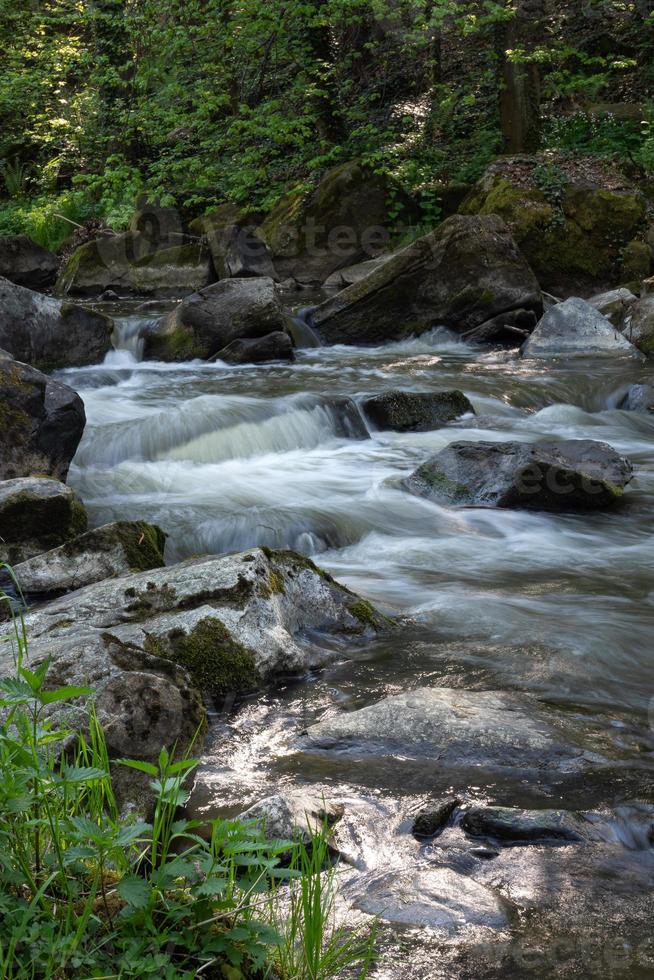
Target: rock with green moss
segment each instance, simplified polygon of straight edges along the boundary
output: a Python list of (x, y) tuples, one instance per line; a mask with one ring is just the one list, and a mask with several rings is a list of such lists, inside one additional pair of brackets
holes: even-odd
[(128, 232), (121, 235), (97, 238), (80, 246), (69, 258), (57, 281), (57, 291), (61, 294), (88, 295), (98, 296), (108, 289), (120, 294), (151, 296), (182, 296), (208, 285), (216, 279), (208, 247), (200, 243), (187, 244), (180, 242), (159, 248), (141, 233)]
[(165, 534), (157, 526), (142, 522), (125, 522), (111, 523), (88, 531), (45, 553), (37, 555), (15, 566), (14, 572), (24, 595), (29, 599), (46, 596), (55, 597), (106, 579), (133, 572), (143, 571), (164, 566)]
[(362, 403), (363, 412), (376, 428), (383, 430), (388, 429), (403, 432), (414, 432), (427, 431), (441, 426), (465, 414), (474, 414), (473, 406), (464, 394), (457, 390), (429, 392), (422, 392), (395, 390), (364, 399)]
[(654, 354), (654, 293), (642, 297), (631, 305), (623, 323), (623, 334), (627, 340), (638, 347), (644, 354)]
[(48, 297), (10, 282), (6, 279), (0, 279), (0, 347), (19, 360), (45, 370), (63, 367), (78, 367), (101, 362), (111, 347), (113, 321), (102, 313), (77, 305)]
[(0, 481), (0, 560), (13, 565), (67, 542), (86, 530), (87, 522), (86, 511), (72, 489), (53, 479), (30, 477)]
[(625, 246), (622, 253), (622, 261), (621, 280), (627, 283), (638, 282), (649, 277), (651, 271), (652, 257), (651, 250), (648, 244), (640, 239), (634, 239)]
[(463, 442), (451, 444), (419, 466), (402, 484), (411, 493), (442, 505), (456, 505), (527, 509), (558, 512), (595, 510), (609, 507), (621, 499), (633, 472), (631, 463), (607, 444), (590, 440), (562, 440), (534, 444), (511, 442)]
[(311, 324), (326, 343), (378, 343), (419, 334), (435, 326), (444, 325), (462, 333), (471, 330), (498, 314), (516, 309), (542, 311), (542, 300), (539, 285), (502, 219), (496, 216), (468, 217), (456, 215), (448, 219), (435, 231), (414, 241), (364, 278), (346, 288), (314, 309), (311, 314)]
[(645, 259), (642, 237), (646, 212), (646, 199), (640, 191), (627, 185), (617, 190), (580, 183), (575, 176), (539, 157), (504, 158), (493, 164), (460, 206), (460, 214), (497, 214), (504, 219), (544, 288), (557, 292), (608, 285), (617, 278), (624, 282), (643, 276), (626, 276), (623, 267), (633, 261), (641, 272)]
[(276, 331), (259, 338), (241, 338), (233, 341), (219, 352), (211, 359), (233, 364), (261, 363), (275, 361), (283, 361), (292, 362), (295, 358), (292, 340), (288, 333), (281, 331)]
[(208, 359), (216, 355), (234, 341), (241, 339), (260, 339), (269, 334), (284, 331), (286, 320), (276, 286), (271, 278), (224, 279), (187, 297), (172, 311), (146, 332), (144, 355), (145, 359), (169, 361), (183, 361), (195, 358)]
[(350, 161), (327, 171), (315, 189), (299, 188), (288, 193), (268, 216), (258, 229), (258, 234), (269, 247), (276, 268), (282, 279), (290, 277), (306, 283), (321, 283), (336, 270), (373, 257), (387, 250), (392, 236), (398, 229), (403, 229), (419, 223), (419, 210), (409, 196), (389, 177), (375, 172), (358, 161)]
[(52, 476), (65, 481), (69, 466), (79, 444), (85, 425), (85, 412), (82, 400), (71, 388), (27, 365), (15, 360), (6, 352), (0, 350), (0, 479), (8, 479), (36, 474)]

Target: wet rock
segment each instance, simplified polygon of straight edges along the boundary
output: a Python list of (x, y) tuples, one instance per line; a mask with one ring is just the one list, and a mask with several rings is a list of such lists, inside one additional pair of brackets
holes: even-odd
[(654, 353), (654, 294), (644, 296), (631, 306), (624, 322), (623, 333), (626, 339), (637, 346), (643, 353), (648, 354)]
[(82, 435), (85, 424), (85, 412), (82, 400), (71, 388), (14, 359), (4, 351), (0, 351), (0, 480), (37, 474), (45, 474), (64, 480)]
[(628, 391), (618, 404), (617, 407), (622, 410), (646, 413), (654, 413), (654, 385), (638, 384), (630, 387)]
[(11, 564), (16, 564), (39, 553), (50, 550), (84, 532), (87, 524), (86, 512), (71, 488), (55, 480), (33, 477), (12, 479), (0, 483), (0, 559)]
[(422, 392), (395, 390), (362, 400), (362, 410), (375, 427), (381, 430), (393, 430), (401, 432), (414, 432), (427, 431), (441, 426), (467, 413), (475, 414), (473, 406), (464, 394), (457, 390), (433, 392)]
[(144, 522), (116, 522), (89, 531), (46, 553), (37, 555), (15, 566), (14, 572), (24, 595), (29, 599), (44, 596), (60, 595), (106, 579), (132, 572), (144, 571), (164, 565), (163, 552), (165, 544), (165, 535), (158, 527)]
[(480, 218), (452, 216), (433, 232), (411, 243), (366, 277), (328, 299), (312, 311), (311, 324), (326, 343), (378, 343), (419, 334), (437, 325), (445, 325), (461, 333), (469, 331), (499, 314), (515, 309), (542, 311), (542, 300), (539, 285), (502, 220), (494, 216)]
[(422, 809), (413, 820), (412, 829), (413, 835), (420, 839), (433, 837), (440, 832), (447, 823), (461, 801), (457, 798), (450, 798), (428, 806)]
[(538, 318), (534, 310), (517, 309), (502, 313), (488, 320), (464, 334), (465, 341), (476, 343), (496, 343), (505, 346), (515, 347), (520, 345), (536, 326)]
[(307, 792), (298, 792), (273, 795), (257, 802), (239, 815), (240, 820), (255, 820), (261, 825), (268, 840), (300, 840), (306, 844), (311, 841), (311, 837), (329, 830), (344, 814), (344, 805), (331, 802)]
[(398, 226), (415, 224), (418, 218), (418, 209), (411, 199), (387, 175), (379, 174), (357, 161), (349, 161), (326, 172), (317, 187), (311, 191), (292, 191), (285, 196), (257, 229), (258, 236), (264, 240), (270, 249), (275, 266), (282, 279), (291, 277), (303, 282), (321, 283), (336, 270), (373, 257), (387, 250), (391, 234)]
[(508, 843), (561, 842), (580, 842), (588, 838), (588, 831), (584, 832), (584, 822), (577, 816), (566, 811), (548, 809), (542, 810), (526, 810), (504, 807), (477, 807), (469, 810), (464, 814), (461, 824), (462, 828), (469, 834), (476, 837), (489, 837)]
[(12, 282), (32, 290), (44, 290), (53, 284), (57, 276), (59, 261), (55, 255), (38, 245), (25, 235), (0, 236), (0, 276)]
[(523, 347), (521, 356), (529, 358), (550, 358), (562, 355), (617, 354), (639, 356), (636, 348), (612, 324), (609, 320), (583, 299), (573, 297), (548, 309)]
[(630, 308), (637, 298), (629, 289), (623, 287), (593, 296), (587, 301), (591, 306), (608, 319), (617, 328), (621, 328), (624, 320)]
[(145, 335), (145, 358), (169, 361), (180, 361), (196, 358), (209, 359), (235, 340), (261, 338), (271, 333), (284, 330), (286, 320), (275, 284), (271, 278), (249, 278), (245, 279), (225, 279), (189, 296)]
[(0, 279), (0, 347), (17, 359), (43, 369), (94, 364), (102, 361), (111, 346), (112, 320), (99, 312), (51, 298), (10, 282), (6, 279)]
[(610, 506), (620, 499), (632, 476), (632, 464), (607, 444), (588, 440), (566, 440), (531, 444), (512, 442), (463, 442), (451, 444), (421, 465), (402, 485), (410, 492), (441, 504), (533, 509), (551, 511), (591, 510)]
[(280, 331), (274, 331), (260, 338), (241, 338), (233, 341), (210, 359), (233, 364), (258, 363), (273, 361), (293, 361), (295, 357), (291, 338), (287, 333)]
[(363, 758), (373, 755), (400, 755), (408, 759), (435, 759), (443, 769), (483, 766), (502, 769), (575, 770), (585, 764), (581, 749), (563, 743), (535, 702), (520, 696), (503, 692), (471, 691), (443, 688), (419, 688), (384, 700), (355, 711), (345, 712), (317, 723), (309, 728), (304, 743), (308, 750), (336, 751)]
[(119, 295), (113, 290), (107, 289), (100, 295), (99, 300), (101, 302), (115, 302), (120, 300)]
[(330, 275), (323, 284), (323, 289), (330, 291), (333, 290), (340, 290), (360, 281), (384, 264), (392, 257), (392, 253), (388, 253), (338, 270)]

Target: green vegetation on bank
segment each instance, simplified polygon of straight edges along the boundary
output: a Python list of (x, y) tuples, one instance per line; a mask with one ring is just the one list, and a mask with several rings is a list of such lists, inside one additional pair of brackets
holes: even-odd
[(311, 187), (325, 170), (345, 160), (360, 159), (381, 172), (394, 175), (419, 200), (427, 224), (434, 224), (456, 186), (476, 180), (497, 153), (541, 150), (611, 160), (642, 176), (654, 173), (654, 20), (648, 4), (596, 0), (580, 5), (558, 0), (201, 0), (169, 0), (164, 11), (156, 0), (44, 0), (37, 4), (12, 4), (2, 3), (3, 62), (0, 68), (0, 234), (23, 232), (52, 249), (60, 245), (77, 225), (97, 215), (116, 228), (125, 227), (138, 194), (200, 214), (229, 199), (254, 212), (268, 211), (290, 187)]
[[(215, 820), (206, 825), (180, 818), (179, 809), (189, 797), (185, 782), (198, 764), (191, 758), (176, 759), (163, 747), (155, 764), (138, 760), (109, 760), (102, 729), (94, 710), (90, 689), (50, 686), (47, 661), (30, 668), (26, 637), (19, 621), (15, 621), (12, 645), (17, 655), (15, 672), (0, 680), (0, 974), (4, 980), (82, 980), (87, 978), (156, 980), (204, 977), (225, 980), (273, 976), (283, 980), (328, 980), (350, 966), (363, 978), (371, 962), (373, 938), (333, 927), (335, 870), (331, 861), (325, 832), (312, 834), (309, 843), (269, 840), (255, 821)], [(153, 812), (150, 822), (118, 810), (112, 767), (123, 766), (152, 788)], [(70, 706), (72, 728), (60, 724), (63, 707)]]

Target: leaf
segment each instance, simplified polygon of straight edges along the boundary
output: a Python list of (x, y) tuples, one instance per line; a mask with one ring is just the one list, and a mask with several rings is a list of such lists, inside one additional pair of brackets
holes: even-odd
[(63, 781), (67, 783), (80, 784), (94, 782), (107, 777), (106, 771), (96, 767), (92, 767), (63, 765), (62, 776)]
[(61, 702), (80, 697), (90, 696), (93, 692), (93, 688), (81, 686), (64, 686), (51, 691), (43, 692), (39, 693), (39, 700), (44, 705), (48, 705), (57, 702)]
[(152, 776), (156, 776), (158, 772), (157, 767), (149, 763), (140, 760), (122, 759), (117, 759), (116, 762), (121, 765), (140, 771)]
[(148, 906), (152, 890), (150, 884), (145, 880), (135, 875), (125, 875), (117, 885), (117, 891), (120, 896), (129, 905), (134, 908), (142, 909)]

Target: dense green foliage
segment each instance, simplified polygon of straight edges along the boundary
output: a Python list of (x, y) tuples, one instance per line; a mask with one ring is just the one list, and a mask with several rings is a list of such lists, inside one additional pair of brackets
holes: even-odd
[[(2, 0), (3, 59), (0, 63), (0, 156), (6, 201), (0, 214), (0, 233), (21, 230), (56, 247), (72, 229), (60, 216), (79, 222), (97, 213), (117, 227), (125, 224), (138, 192), (200, 212), (229, 199), (255, 210), (269, 209), (289, 186), (311, 182), (331, 164), (358, 157), (396, 175), (421, 198), (428, 218), (438, 214), (437, 197), (442, 184), (473, 180), (503, 146), (511, 145), (512, 108), (505, 99), (518, 99), (536, 71), (538, 84), (527, 92), (535, 118), (515, 139), (541, 147), (616, 158), (650, 174), (654, 168), (649, 102), (654, 78), (654, 19), (647, 3), (592, 0), (578, 4), (555, 0), (167, 0), (36, 0), (23, 4)], [(612, 104), (628, 102), (633, 111), (625, 117), (611, 114)]]

